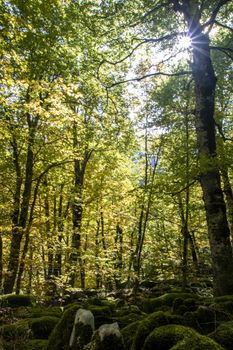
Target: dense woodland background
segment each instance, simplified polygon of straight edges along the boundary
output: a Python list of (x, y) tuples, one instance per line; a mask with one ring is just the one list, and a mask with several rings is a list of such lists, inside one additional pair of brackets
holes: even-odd
[[(231, 280), (232, 255), (229, 241), (229, 226), (232, 240), (233, 228), (232, 161), (233, 157), (232, 91), (232, 58), (233, 48), (232, 13), (232, 1), (182, 1), (112, 0), (108, 1), (30, 0), (1, 0), (1, 28), (0, 187), (0, 283), (3, 293), (31, 293), (41, 297), (51, 294), (61, 296), (65, 289), (76, 288), (118, 289), (126, 286), (136, 288), (141, 281), (178, 280), (184, 287), (214, 272), (216, 295), (233, 292), (232, 284), (219, 291), (218, 277), (226, 270), (225, 281)], [(215, 221), (220, 208), (226, 208), (213, 196), (205, 196), (212, 184), (213, 173), (221, 176), (221, 185), (227, 210), (228, 227), (220, 223), (226, 231), (220, 233), (216, 221), (213, 237), (208, 209), (209, 200), (218, 206), (217, 211), (211, 209)], [(215, 105), (215, 111), (206, 112), (207, 138), (202, 149), (198, 130), (206, 136), (198, 121), (204, 107), (199, 105), (200, 100)], [(230, 256), (228, 262), (213, 264), (219, 251), (213, 249), (217, 243), (221, 250), (221, 257)], [(209, 60), (199, 69), (198, 53)], [(218, 78), (210, 89), (210, 74)], [(200, 81), (207, 84), (203, 96), (199, 95), (202, 87)], [(183, 38), (188, 36), (193, 40), (189, 46)]]

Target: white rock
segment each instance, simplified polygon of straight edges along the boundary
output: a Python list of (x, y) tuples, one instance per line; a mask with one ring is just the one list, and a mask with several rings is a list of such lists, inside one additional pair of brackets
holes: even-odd
[(85, 325), (90, 325), (92, 330), (94, 331), (94, 317), (91, 311), (83, 309), (80, 308), (76, 313), (73, 327), (72, 332), (70, 338), (69, 345), (71, 348), (74, 343), (75, 339), (75, 327), (77, 323), (81, 323)]
[(99, 327), (98, 331), (100, 338), (101, 342), (102, 342), (104, 338), (111, 335), (115, 335), (116, 337), (121, 338), (122, 336), (120, 332), (120, 330), (117, 322), (110, 324), (105, 324)]

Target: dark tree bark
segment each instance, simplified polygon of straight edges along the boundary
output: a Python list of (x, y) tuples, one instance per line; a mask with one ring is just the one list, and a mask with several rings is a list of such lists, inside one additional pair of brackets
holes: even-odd
[[(70, 272), (69, 284), (74, 287), (77, 276), (77, 262), (79, 263), (80, 277), (81, 284), (81, 288), (85, 288), (85, 268), (82, 260), (81, 251), (81, 231), (83, 212), (83, 189), (86, 167), (92, 153), (86, 149), (83, 155), (82, 160), (78, 159), (74, 159), (74, 183), (75, 181), (74, 190), (74, 199), (72, 205), (72, 219), (73, 223), (72, 242), (71, 241), (72, 251), (70, 255), (71, 274)], [(73, 129), (73, 141), (74, 151), (78, 147), (77, 130), (77, 126), (74, 122)]]
[(4, 282), (4, 293), (12, 293), (14, 286), (17, 274), (19, 263), (19, 259), (21, 242), (27, 223), (29, 210), (29, 206), (31, 195), (33, 172), (34, 158), (33, 149), (35, 138), (36, 131), (38, 123), (38, 117), (34, 118), (27, 114), (28, 134), (28, 143), (26, 165), (25, 177), (24, 186), (24, 190), (22, 196), (22, 201), (20, 207), (20, 185), (19, 187), (20, 179), (20, 167), (17, 152), (17, 145), (14, 150), (13, 146), (13, 154), (17, 177), (16, 192), (15, 198), (16, 198), (15, 205), (12, 218), (12, 236), (10, 248), (10, 253), (8, 263), (7, 270)]
[[(233, 294), (233, 268), (232, 249), (230, 241), (230, 233), (227, 220), (226, 209), (220, 182), (220, 173), (217, 165), (216, 156), (216, 145), (214, 116), (215, 98), (216, 78), (210, 55), (210, 48), (208, 35), (203, 32), (203, 28), (200, 23), (200, 13), (197, 5), (190, 1), (173, 1), (176, 10), (183, 14), (188, 25), (189, 35), (192, 40), (193, 59), (192, 68), (192, 72), (195, 85), (195, 104), (196, 126), (197, 143), (199, 155), (200, 169), (200, 181), (202, 189), (208, 227), (208, 231), (212, 260), (214, 291), (214, 295)], [(227, 1), (219, 1), (218, 7), (215, 8), (217, 12)]]
[(2, 237), (0, 233), (0, 290), (2, 289), (3, 275), (3, 252)]

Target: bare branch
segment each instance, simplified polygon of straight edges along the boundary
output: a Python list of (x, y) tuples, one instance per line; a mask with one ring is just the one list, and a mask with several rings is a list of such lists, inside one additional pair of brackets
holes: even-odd
[(233, 28), (219, 22), (220, 21), (215, 20), (214, 23), (218, 26), (231, 31), (233, 32)]
[(215, 121), (215, 124), (218, 130), (218, 131), (222, 138), (224, 142), (227, 141), (233, 141), (233, 140), (232, 138), (228, 138), (225, 136), (221, 125)]
[(136, 39), (136, 38), (133, 40), (141, 40), (128, 54), (119, 60), (117, 61), (112, 61), (104, 60), (100, 62), (99, 68), (99, 70), (101, 66), (106, 63), (111, 65), (115, 65), (119, 64), (123, 62), (132, 56), (135, 51), (141, 46), (148, 43), (157, 43), (161, 42), (165, 40), (169, 40), (173, 39), (178, 36), (184, 35), (187, 33), (185, 32), (176, 32), (174, 33), (165, 35), (161, 37), (157, 38), (147, 38), (139, 39), (141, 38)]
[(232, 60), (233, 60), (233, 56), (229, 53), (227, 52), (232, 52), (233, 54), (233, 49), (224, 47), (214, 46), (210, 46), (210, 49), (213, 50), (218, 50), (222, 52), (226, 55)]
[(204, 24), (203, 23), (202, 28), (204, 28), (210, 25), (210, 26), (207, 32), (208, 33), (210, 32), (215, 22), (217, 16), (222, 7), (226, 4), (232, 0), (220, 0), (213, 11), (211, 16), (209, 20)]
[(167, 76), (171, 77), (175, 76), (179, 76), (192, 74), (192, 72), (190, 71), (182, 71), (174, 73), (157, 72), (144, 75), (140, 77), (137, 77), (120, 81), (116, 82), (106, 88), (111, 88), (117, 85), (118, 85), (130, 82), (138, 82), (147, 78), (153, 77), (156, 76)]
[(192, 186), (193, 185), (198, 181), (199, 181), (199, 178), (196, 178), (186, 186), (184, 187), (180, 190), (175, 192), (170, 193), (168, 193), (172, 195), (172, 197), (181, 193)]

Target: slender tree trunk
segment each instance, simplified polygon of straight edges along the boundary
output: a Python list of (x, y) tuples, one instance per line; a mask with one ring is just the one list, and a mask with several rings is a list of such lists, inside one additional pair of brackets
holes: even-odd
[[(91, 155), (91, 150), (90, 153), (87, 149), (84, 151), (83, 160), (77, 159), (74, 160), (74, 180), (75, 184), (74, 189), (74, 198), (72, 208), (73, 216), (72, 221), (73, 219), (72, 246), (72, 252), (70, 255), (70, 261), (71, 269), (69, 283), (73, 288), (77, 277), (77, 261), (79, 264), (81, 288), (85, 288), (85, 269), (82, 258), (81, 253), (81, 234), (83, 211), (83, 200), (82, 196), (86, 167)], [(74, 151), (78, 147), (77, 126), (74, 121), (73, 130), (73, 141)]]
[(100, 224), (100, 220), (97, 220), (97, 225), (95, 239), (95, 268), (96, 284), (96, 288), (98, 289), (100, 288), (102, 284), (102, 280), (100, 271), (99, 254), (99, 238)]
[(3, 274), (3, 251), (2, 236), (0, 232), (0, 291), (2, 290)]
[(45, 193), (44, 204), (45, 216), (46, 220), (45, 222), (45, 226), (46, 236), (48, 237), (47, 246), (48, 254), (47, 252), (48, 258), (48, 265), (47, 278), (49, 279), (52, 277), (53, 273), (53, 248), (51, 231), (50, 216), (50, 211), (49, 194), (47, 178), (44, 179)]
[(58, 211), (58, 246), (55, 258), (54, 275), (58, 277), (59, 276), (61, 276), (62, 272), (62, 242), (63, 230), (64, 226), (63, 221), (64, 220), (63, 216), (65, 217), (65, 213), (63, 214), (63, 192), (64, 184), (62, 184), (60, 189), (60, 193)]
[(33, 250), (31, 246), (30, 248), (30, 252), (29, 256), (30, 264), (28, 272), (28, 279), (27, 290), (27, 294), (31, 294), (32, 290), (32, 286), (33, 270), (33, 263), (32, 265), (33, 257)]
[[(12, 293), (14, 286), (17, 274), (19, 263), (20, 250), (21, 242), (27, 223), (29, 210), (29, 201), (30, 203), (32, 184), (34, 159), (33, 148), (35, 137), (36, 130), (38, 122), (38, 118), (33, 119), (30, 115), (27, 115), (28, 131), (29, 129), (27, 155), (25, 177), (24, 186), (24, 190), (22, 196), (22, 201), (19, 214), (19, 203), (14, 209), (12, 221), (13, 225), (9, 259), (8, 263), (7, 270), (4, 282), (4, 293)], [(19, 218), (16, 224), (16, 212)], [(14, 156), (14, 161), (16, 161), (15, 154)], [(18, 181), (16, 186), (19, 186)], [(17, 192), (17, 197), (19, 194)], [(19, 200), (20, 196), (19, 197), (17, 200)]]
[(187, 2), (182, 5), (178, 4), (178, 10), (183, 13), (188, 24), (189, 30), (189, 34), (192, 39), (193, 59), (192, 70), (195, 86), (195, 104), (196, 126), (197, 144), (198, 148), (201, 173), (200, 174), (200, 181), (202, 189), (208, 227), (208, 231), (212, 260), (214, 291), (214, 295), (233, 294), (233, 268), (232, 249), (230, 239), (230, 233), (227, 220), (226, 209), (220, 182), (220, 173), (217, 165), (216, 154), (216, 145), (214, 115), (215, 99), (216, 78), (210, 55), (209, 39), (207, 34), (204, 34), (198, 18), (193, 15), (193, 10), (191, 7), (191, 3)]

